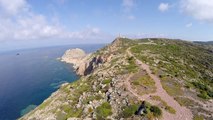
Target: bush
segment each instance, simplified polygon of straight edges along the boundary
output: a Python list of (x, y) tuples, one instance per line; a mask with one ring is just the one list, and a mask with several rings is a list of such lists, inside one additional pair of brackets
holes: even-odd
[(109, 84), (111, 81), (111, 79), (105, 79), (107, 80), (103, 80), (102, 83), (105, 84)]
[(156, 106), (151, 106), (150, 110), (153, 114), (155, 117), (160, 117), (162, 114), (162, 112), (160, 108)]
[(144, 114), (147, 118), (151, 119), (155, 117), (161, 117), (162, 113), (161, 109), (159, 107), (152, 105), (148, 102), (145, 101), (144, 103), (145, 111), (144, 110), (145, 114)]
[(210, 98), (207, 93), (206, 91), (201, 91), (200, 94), (196, 95), (199, 97), (205, 99), (210, 99)]
[(108, 117), (110, 115), (112, 115), (111, 106), (108, 102), (104, 102), (104, 103), (100, 105), (100, 106), (96, 108), (96, 114), (98, 119), (102, 119)]
[(176, 110), (173, 108), (169, 106), (166, 106), (165, 109), (166, 110), (170, 113), (175, 114), (176, 114)]
[(138, 105), (129, 105), (131, 106), (126, 106), (123, 111), (122, 116), (125, 118), (131, 117), (131, 116), (135, 114), (135, 113), (138, 109)]
[(132, 83), (135, 85), (140, 85), (139, 81), (133, 81)]
[(196, 115), (193, 117), (193, 120), (204, 120), (204, 118), (202, 116)]
[(128, 106), (125, 106), (123, 111), (122, 113), (122, 117), (124, 118), (128, 118), (134, 115), (141, 115), (147, 117), (145, 118), (150, 118), (161, 117), (162, 113), (161, 109), (159, 107), (151, 105), (149, 102), (143, 101), (144, 102), (140, 105), (136, 104)]
[(209, 87), (208, 85), (198, 82), (192, 82), (192, 83), (194, 86), (195, 87), (200, 90), (200, 94), (199, 92), (198, 97), (205, 99), (209, 99), (213, 97), (213, 92)]

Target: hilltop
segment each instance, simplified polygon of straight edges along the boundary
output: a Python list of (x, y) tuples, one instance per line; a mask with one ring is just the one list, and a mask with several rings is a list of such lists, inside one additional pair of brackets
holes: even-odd
[[(74, 58), (78, 61), (71, 61), (70, 63), (74, 64), (76, 71), (81, 77), (80, 79), (72, 83), (67, 83), (62, 85), (59, 90), (54, 93), (34, 110), (22, 117), (21, 120), (55, 120), (98, 119), (149, 119), (182, 120), (186, 119), (189, 120), (200, 120), (205, 119), (209, 120), (213, 119), (213, 63), (213, 52), (204, 46), (189, 42), (179, 40), (161, 39), (156, 38), (132, 40), (127, 38), (116, 38), (112, 43), (92, 54), (86, 55), (80, 49), (80, 57)], [(62, 58), (72, 58), (74, 51), (66, 53)]]

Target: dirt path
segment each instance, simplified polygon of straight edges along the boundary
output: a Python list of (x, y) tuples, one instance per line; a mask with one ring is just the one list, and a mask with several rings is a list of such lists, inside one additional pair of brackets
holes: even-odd
[(151, 95), (156, 95), (161, 97), (161, 99), (165, 101), (168, 105), (172, 107), (176, 110), (176, 114), (170, 114), (167, 112), (163, 112), (163, 119), (166, 120), (192, 120), (193, 118), (192, 112), (188, 109), (185, 107), (180, 106), (177, 101), (176, 101), (169, 95), (168, 94), (163, 88), (161, 84), (160, 80), (156, 75), (152, 74), (151, 70), (150, 70), (149, 66), (143, 63), (135, 57), (134, 56), (130, 51), (131, 50), (127, 49), (127, 52), (129, 56), (133, 56), (136, 60), (136, 62), (141, 69), (145, 70), (150, 77), (155, 81), (155, 84), (156, 88), (157, 88), (155, 93), (151, 94), (147, 94), (142, 96), (137, 94), (134, 90), (134, 88), (133, 90), (129, 81), (130, 79), (133, 75), (130, 75), (127, 79), (125, 83), (125, 86), (126, 84), (128, 90), (139, 99), (142, 100), (147, 100), (150, 96)]

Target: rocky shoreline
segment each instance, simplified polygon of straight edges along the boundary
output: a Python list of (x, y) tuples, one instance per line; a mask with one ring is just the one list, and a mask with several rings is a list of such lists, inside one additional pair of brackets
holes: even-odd
[[(187, 118), (191, 120), (195, 117), (201, 117), (196, 113), (203, 107), (195, 104), (196, 108), (187, 107), (186, 117), (182, 115), (182, 111), (180, 112), (184, 107), (179, 105), (173, 98), (164, 91), (164, 94), (159, 94), (163, 89), (161, 83), (160, 77), (152, 71), (145, 64), (141, 63), (139, 59), (132, 53), (130, 48), (138, 44), (153, 45), (148, 41), (133, 41), (133, 40), (117, 38), (117, 39), (107, 46), (99, 50), (92, 54), (87, 54), (79, 48), (67, 50), (60, 60), (64, 62), (73, 64), (75, 70), (78, 75), (81, 75), (80, 79), (72, 83), (63, 84), (59, 89), (34, 110), (22, 117), (20, 120), (88, 120), (99, 119), (97, 120), (109, 119), (132, 120), (163, 119), (167, 120), (174, 119), (182, 119)], [(204, 115), (207, 120), (213, 116), (209, 115), (211, 107), (209, 108), (204, 111), (199, 111)], [(152, 89), (157, 94), (153, 96)], [(172, 104), (177, 103), (178, 108)], [(187, 114), (191, 112), (198, 115)], [(168, 102), (167, 98), (172, 98)], [(163, 96), (168, 96), (164, 98), (160, 98)], [(145, 81), (145, 83), (140, 83)]]

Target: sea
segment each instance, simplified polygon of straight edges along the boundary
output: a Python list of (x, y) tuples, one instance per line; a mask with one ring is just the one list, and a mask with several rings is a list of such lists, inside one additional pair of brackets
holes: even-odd
[(54, 92), (59, 88), (61, 84), (68, 82), (72, 82), (80, 78), (75, 73), (71, 64), (64, 63), (57, 59), (62, 56), (67, 49), (74, 48), (80, 48), (84, 50), (88, 53), (94, 52), (104, 46), (104, 44), (91, 44), (89, 45), (71, 45), (51, 47), (41, 48), (37, 48), (24, 50), (20, 50), (5, 52), (0, 53), (0, 120), (14, 120), (19, 118), (33, 109), (40, 104)]

